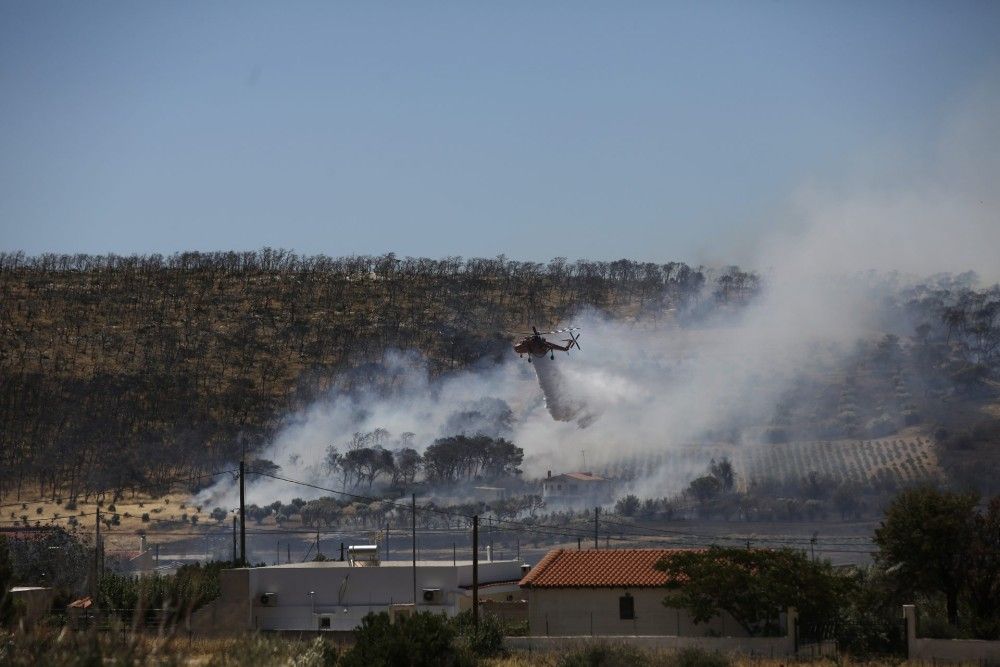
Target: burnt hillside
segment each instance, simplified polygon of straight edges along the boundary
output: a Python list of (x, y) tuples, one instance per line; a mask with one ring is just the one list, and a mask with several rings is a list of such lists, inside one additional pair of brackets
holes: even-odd
[[(420, 353), (437, 375), (509, 354), (509, 331), (564, 323), (585, 308), (615, 317), (654, 320), (669, 316), (682, 326), (725, 318), (752, 300), (761, 288), (759, 277), (732, 266), (718, 272), (677, 263), (600, 262), (555, 260), (545, 264), (496, 259), (301, 256), (269, 248), (259, 252), (187, 253), (170, 256), (0, 255), (0, 495), (20, 491), (73, 497), (101, 489), (123, 489), (221, 469), (245, 446), (252, 452), (268, 441), (285, 417), (331, 389), (391, 388), (395, 378), (384, 363), (393, 349)], [(861, 341), (839, 370), (805, 376), (760, 424), (752, 424), (765, 442), (882, 437), (911, 426), (936, 435), (946, 467), (975, 483), (981, 476), (983, 457), (1000, 451), (1000, 420), (985, 417), (995, 408), (1000, 368), (1000, 288), (976, 289), (970, 279), (960, 276), (895, 290), (885, 301), (886, 334), (883, 339)]]
[[(121, 487), (219, 468), (245, 442), (251, 449), (268, 437), (283, 416), (334, 385), (349, 390), (353, 382), (374, 380), (387, 350), (414, 349), (426, 356), (434, 373), (444, 372), (508, 351), (503, 331), (558, 322), (585, 306), (618, 316), (659, 317), (666, 308), (701, 298), (707, 274), (682, 264), (655, 265), (627, 261), (570, 263), (560, 259), (544, 264), (495, 259), (399, 259), (394, 256), (333, 258), (267, 250), (244, 253), (187, 253), (171, 256), (125, 257), (0, 255), (0, 485), (5, 492), (30, 480), (51, 494), (59, 485), (71, 496), (90, 488)], [(733, 268), (712, 280), (715, 301), (742, 299), (757, 280)]]

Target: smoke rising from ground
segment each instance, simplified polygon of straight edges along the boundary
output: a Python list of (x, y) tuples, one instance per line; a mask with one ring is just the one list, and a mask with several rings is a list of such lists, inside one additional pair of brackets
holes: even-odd
[[(835, 193), (811, 186), (794, 196), (797, 229), (762, 243), (757, 263), (765, 284), (761, 294), (748, 306), (698, 319), (682, 311), (653, 322), (611, 321), (591, 312), (545, 326), (580, 325), (587, 348), (553, 362), (543, 357), (529, 367), (511, 351), (509, 360), (431, 381), (420, 358), (401, 353), (390, 360), (406, 380), (391, 397), (361, 394), (329, 396), (293, 419), (262, 456), (278, 463), (287, 476), (337, 486), (322, 466), (327, 444), (344, 448), (354, 432), (383, 427), (395, 436), (411, 431), (418, 450), (450, 432), (449, 420), (478, 401), (501, 400), (511, 408), (510, 438), (525, 451), (525, 473), (529, 476), (584, 467), (595, 469), (618, 459), (666, 453), (664, 465), (635, 485), (638, 492), (656, 497), (679, 490), (702, 466), (683, 452), (729, 450), (761, 441), (761, 429), (784, 394), (802, 377), (836, 373), (857, 340), (911, 325), (886, 321), (882, 297), (913, 276), (974, 270), (989, 282), (1000, 278), (1000, 126), (1000, 98), (991, 92), (977, 92), (969, 108), (959, 112), (945, 131), (933, 159), (921, 166), (905, 165), (904, 175), (865, 176), (862, 186)], [(310, 497), (308, 490), (267, 479), (252, 485), (251, 501)], [(234, 486), (226, 480), (204, 494), (206, 502), (234, 502)], [(600, 416), (582, 430), (576, 422), (585, 406)]]

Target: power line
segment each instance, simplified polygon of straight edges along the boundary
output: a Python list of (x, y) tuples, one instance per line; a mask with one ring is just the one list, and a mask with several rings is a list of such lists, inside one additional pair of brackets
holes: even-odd
[[(656, 528), (648, 526), (638, 526), (605, 520), (601, 524), (630, 529), (632, 537), (655, 537), (649, 533), (691, 538), (704, 541), (692, 546), (710, 546), (720, 541), (757, 542), (791, 545), (799, 541), (807, 542), (809, 538), (800, 538), (788, 539), (773, 537), (707, 535), (702, 533)], [(577, 538), (589, 537), (591, 534), (588, 528), (578, 528), (571, 526), (561, 526), (497, 519), (498, 523), (514, 526), (524, 532), (533, 532), (544, 535)], [(294, 484), (369, 502), (381, 502), (406, 511), (413, 511), (410, 506), (392, 500), (332, 489), (303, 481), (263, 472), (250, 470), (249, 472)], [(417, 511), (424, 511), (446, 516), (471, 520), (470, 516), (451, 511), (428, 507), (416, 507)], [(823, 547), (824, 552), (837, 552), (872, 553), (872, 551), (839, 549)], [(604, 538), (622, 541), (623, 537), (616, 537), (606, 532)], [(828, 543), (832, 547), (838, 543)]]

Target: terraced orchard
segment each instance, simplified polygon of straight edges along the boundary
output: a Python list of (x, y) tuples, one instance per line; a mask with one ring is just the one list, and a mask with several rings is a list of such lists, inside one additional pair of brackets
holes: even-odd
[(737, 486), (744, 488), (752, 481), (771, 480), (800, 480), (815, 472), (841, 482), (854, 482), (866, 486), (891, 488), (908, 483), (939, 480), (943, 477), (932, 439), (918, 436), (897, 436), (878, 439), (862, 440), (804, 441), (776, 444), (764, 443), (738, 446), (722, 443), (692, 445), (622, 457), (616, 455), (618, 448), (610, 447), (595, 455), (594, 470), (613, 479), (657, 479), (669, 484), (685, 485), (693, 478), (704, 474), (711, 459), (730, 458), (737, 473)]
[(799, 479), (811, 472), (821, 473), (839, 481), (850, 481), (865, 484), (876, 484), (889, 481), (899, 484), (940, 479), (942, 474), (931, 439), (919, 437), (891, 437), (871, 440), (845, 440), (753, 445), (738, 452), (737, 465), (745, 480), (764, 479)]

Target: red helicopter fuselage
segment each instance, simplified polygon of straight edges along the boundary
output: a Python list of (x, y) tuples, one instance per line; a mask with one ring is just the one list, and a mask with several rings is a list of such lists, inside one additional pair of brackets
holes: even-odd
[(527, 336), (514, 345), (514, 350), (519, 354), (528, 354), (539, 357), (545, 355), (554, 350), (567, 351), (571, 348), (570, 344), (562, 345), (550, 342), (540, 336)]
[(549, 341), (532, 326), (533, 333), (524, 337), (513, 346), (515, 351), (520, 355), (529, 354), (528, 361), (530, 362), (532, 356), (540, 357), (553, 354), (555, 350), (568, 352), (574, 347), (579, 348), (578, 336), (571, 333), (578, 328), (572, 327), (544, 333), (569, 333), (570, 338), (562, 340), (563, 345)]

